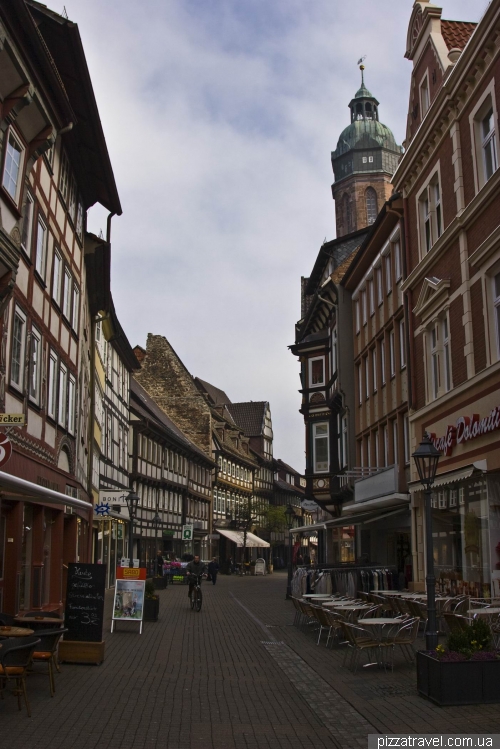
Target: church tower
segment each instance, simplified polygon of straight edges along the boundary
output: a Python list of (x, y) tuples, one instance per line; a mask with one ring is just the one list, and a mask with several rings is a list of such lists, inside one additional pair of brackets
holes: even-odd
[(331, 156), (335, 182), (332, 186), (332, 195), (335, 202), (337, 238), (361, 229), (374, 222), (379, 211), (392, 192), (391, 178), (397, 166), (402, 150), (397, 144), (391, 130), (380, 122), (378, 112), (379, 102), (364, 85), (364, 66), (361, 65), (362, 84), (350, 103), (351, 121), (341, 134), (336, 149)]

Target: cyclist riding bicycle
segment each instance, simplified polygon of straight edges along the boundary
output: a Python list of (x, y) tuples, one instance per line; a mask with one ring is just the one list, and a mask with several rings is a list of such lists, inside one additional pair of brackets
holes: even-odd
[(186, 572), (188, 577), (189, 588), (188, 593), (188, 597), (191, 598), (193, 589), (196, 584), (197, 578), (202, 575), (206, 572), (206, 565), (201, 562), (199, 555), (195, 555), (193, 560), (189, 562), (186, 568)]

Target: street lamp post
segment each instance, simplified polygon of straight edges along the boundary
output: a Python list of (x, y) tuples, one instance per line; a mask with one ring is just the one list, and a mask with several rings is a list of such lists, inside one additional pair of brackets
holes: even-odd
[(427, 432), (426, 432), (419, 446), (412, 456), (415, 462), (421, 483), (424, 487), (425, 519), (426, 547), (426, 562), (427, 570), (426, 577), (427, 599), (427, 608), (428, 618), (426, 634), (426, 650), (434, 650), (438, 644), (438, 635), (436, 619), (435, 584), (432, 527), (431, 487), (435, 479), (439, 459), (441, 455), (432, 442)]
[(133, 567), (133, 527), (134, 519), (136, 515), (137, 509), (140, 499), (138, 495), (132, 490), (126, 495), (125, 500), (128, 509), (129, 515), (129, 567)]
[(289, 542), (288, 575), (287, 587), (286, 596), (286, 600), (289, 600), (292, 596), (292, 537), (291, 530), (293, 525), (293, 521), (295, 517), (295, 513), (291, 505), (288, 504), (285, 511), (286, 521), (289, 532)]
[(153, 526), (155, 530), (155, 540), (156, 556), (155, 573), (156, 578), (160, 575), (158, 568), (158, 529), (161, 524), (161, 519), (157, 511), (152, 521)]

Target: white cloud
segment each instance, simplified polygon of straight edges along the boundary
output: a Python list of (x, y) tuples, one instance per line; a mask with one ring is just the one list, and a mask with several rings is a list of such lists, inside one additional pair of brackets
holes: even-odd
[[(300, 276), (309, 274), (323, 238), (335, 236), (330, 154), (350, 117), (347, 106), (359, 84), (358, 58), (366, 53), (366, 83), (381, 103), (380, 116), (401, 142), (404, 136), (410, 65), (403, 57), (412, 4), (363, 0), (349, 4), (327, 0), (304, 3), (297, 0), (218, 0), (124, 1), (72, 0), (66, 5), (70, 18), (79, 24), (124, 211), (112, 224), (112, 285), (117, 311), (132, 344), (144, 344), (148, 331), (166, 335), (191, 372), (224, 389), (233, 400), (270, 400), (273, 415), (276, 454), (302, 471), (304, 446), (297, 363), (288, 351), (300, 313)], [(483, 7), (473, 11), (465, 0), (446, 1), (443, 16), (476, 21)], [(106, 215), (98, 207), (89, 212), (92, 231), (105, 226)]]

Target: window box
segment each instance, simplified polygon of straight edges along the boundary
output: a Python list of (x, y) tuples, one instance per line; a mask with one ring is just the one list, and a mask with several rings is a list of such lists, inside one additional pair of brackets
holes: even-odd
[(417, 654), (417, 688), (420, 695), (441, 706), (447, 706), (500, 703), (500, 660), (494, 661), (479, 661), (443, 662), (420, 650)]

